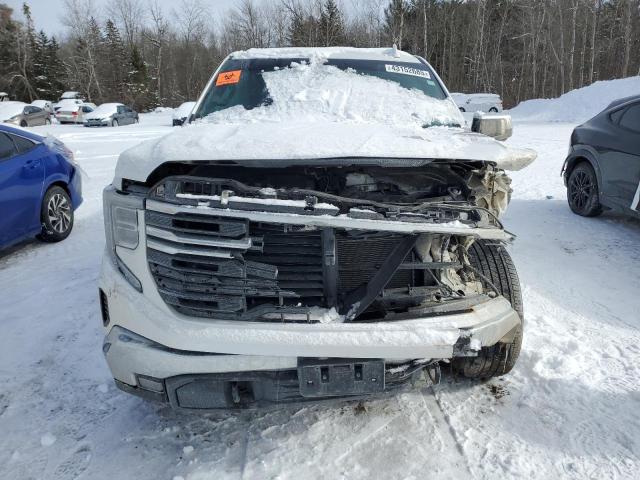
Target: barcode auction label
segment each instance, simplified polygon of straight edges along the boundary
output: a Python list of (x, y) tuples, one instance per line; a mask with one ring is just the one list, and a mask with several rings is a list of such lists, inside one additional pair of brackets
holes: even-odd
[(428, 71), (406, 66), (385, 64), (385, 68), (387, 72), (409, 75), (421, 77), (428, 79), (432, 78), (431, 77)]

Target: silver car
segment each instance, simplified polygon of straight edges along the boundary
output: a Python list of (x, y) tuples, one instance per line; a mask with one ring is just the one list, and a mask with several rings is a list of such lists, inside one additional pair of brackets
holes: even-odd
[(85, 116), (84, 125), (88, 127), (95, 126), (115, 126), (137, 123), (139, 119), (138, 113), (129, 107), (120, 103), (106, 103), (100, 105), (92, 112)]
[(21, 102), (3, 102), (0, 106), (0, 120), (6, 123), (22, 127), (36, 126), (41, 125), (47, 125), (51, 123), (50, 114), (41, 108), (33, 105), (28, 105)]
[(55, 116), (60, 124), (72, 123), (83, 124), (86, 115), (92, 112), (96, 108), (95, 104), (89, 103), (74, 103), (78, 100), (66, 100), (59, 102), (55, 108)]

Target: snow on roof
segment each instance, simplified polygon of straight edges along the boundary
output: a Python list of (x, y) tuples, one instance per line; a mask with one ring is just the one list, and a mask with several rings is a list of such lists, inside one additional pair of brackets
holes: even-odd
[(422, 63), (416, 57), (406, 52), (392, 48), (366, 48), (344, 47), (288, 47), (286, 48), (254, 48), (243, 51), (238, 51), (231, 54), (234, 59), (277, 58), (317, 58), (348, 59), (400, 61), (411, 63)]

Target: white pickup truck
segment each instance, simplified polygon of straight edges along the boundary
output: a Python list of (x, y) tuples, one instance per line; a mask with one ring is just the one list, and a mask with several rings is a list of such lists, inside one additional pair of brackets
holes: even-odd
[(499, 220), (511, 196), (506, 170), (519, 170), (535, 159), (534, 151), (510, 148), (480, 131), (504, 139), (511, 133), (508, 117), (474, 118), (473, 132), (463, 129), (463, 118), (434, 69), (423, 59), (398, 50), (338, 48), (319, 49), (255, 49), (231, 54), (218, 68), (194, 108), (190, 124), (166, 137), (139, 145), (121, 154), (113, 183), (104, 190), (104, 216), (107, 242), (99, 288), (105, 335), (103, 350), (118, 387), (128, 392), (190, 410), (238, 409), (335, 398), (350, 399), (396, 391), (420, 377), (437, 381), (440, 361), (449, 361), (462, 376), (482, 379), (511, 371), (518, 357), (523, 335), (522, 302), (517, 274), (504, 244), (512, 239)]

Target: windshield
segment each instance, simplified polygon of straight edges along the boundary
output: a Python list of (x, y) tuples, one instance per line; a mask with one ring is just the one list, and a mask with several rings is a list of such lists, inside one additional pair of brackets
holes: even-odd
[(264, 59), (229, 59), (223, 65), (195, 113), (195, 118), (216, 117), (216, 113), (232, 109), (236, 118), (239, 118), (237, 109), (250, 110), (260, 107), (267, 112), (298, 109), (305, 117), (313, 113), (337, 114), (349, 119), (386, 121), (387, 114), (393, 115), (395, 110), (403, 115), (412, 115), (423, 120), (423, 126), (441, 125), (459, 126), (460, 122), (457, 112), (450, 112), (447, 95), (428, 64), (372, 60), (330, 59), (324, 62), (313, 61), (303, 58)]

